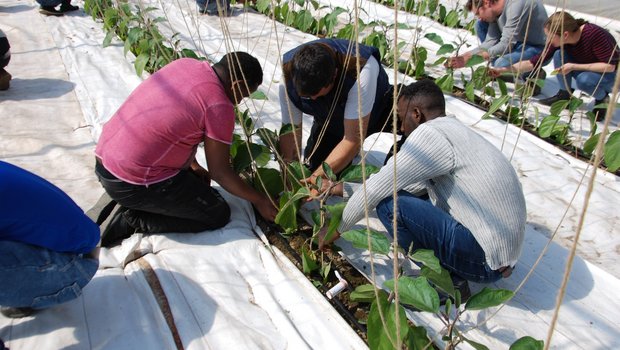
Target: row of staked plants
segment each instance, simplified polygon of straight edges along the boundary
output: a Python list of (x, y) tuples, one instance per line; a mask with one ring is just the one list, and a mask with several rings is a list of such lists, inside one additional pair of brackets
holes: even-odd
[[(427, 62), (429, 51), (419, 43), (421, 37), (415, 37), (409, 60), (400, 60), (397, 65), (398, 70), (417, 79), (424, 77), (434, 78), (443, 91), (451, 94), (459, 90), (458, 86), (463, 86), (462, 93), (466, 99), (489, 109), (482, 119), (497, 115), (509, 122), (522, 127), (526, 126), (538, 136), (569, 149), (579, 150), (571, 144), (569, 133), (572, 120), (579, 115), (578, 108), (585, 102), (581, 98), (573, 97), (568, 101), (559, 101), (550, 107), (550, 115), (539, 118), (540, 112), (535, 108), (536, 119), (530, 122), (525, 116), (528, 109), (528, 102), (533, 93), (535, 85), (542, 87), (545, 80), (529, 80), (522, 84), (516, 84), (515, 88), (516, 102), (503, 80), (491, 78), (488, 73), (488, 65), (481, 65), (484, 61), (481, 56), (474, 55), (465, 65), (471, 70), (468, 78), (463, 72), (455, 78), (456, 71), (446, 68), (446, 74), (438, 77), (431, 77), (427, 68), (440, 66), (450, 57), (464, 51), (466, 40), (462, 35), (447, 43), (438, 33), (428, 32), (423, 37), (441, 46), (435, 54), (441, 57), (433, 62)], [(331, 7), (312, 0), (296, 0), (292, 1), (274, 0), (256, 0), (256, 10), (279, 22), (316, 36), (349, 39), (354, 38), (356, 23), (361, 34), (365, 29), (369, 33), (361, 38), (360, 43), (378, 48), (384, 64), (389, 67), (395, 66), (392, 54), (393, 42), (384, 34), (396, 26), (379, 21), (374, 21), (367, 23), (360, 19), (355, 20), (351, 12), (341, 7)], [(430, 18), (450, 28), (463, 28), (473, 33), (474, 22), (463, 9), (448, 9), (437, 0), (407, 0), (400, 2), (400, 9), (417, 15)], [(616, 172), (620, 167), (620, 131), (614, 131), (605, 142), (603, 150), (604, 162), (610, 172)], [(600, 135), (597, 131), (595, 115), (590, 111), (585, 113), (590, 123), (590, 134), (581, 151), (587, 156), (592, 156)], [(394, 0), (377, 0), (378, 3), (393, 6)], [(406, 24), (397, 24), (398, 29), (415, 29)], [(563, 120), (561, 113), (568, 108), (568, 121)], [(348, 19), (338, 22), (338, 16), (348, 15)], [(402, 41), (396, 44), (401, 49), (406, 43)]]
[[(443, 269), (431, 251), (419, 250), (408, 253), (399, 248), (395, 248), (382, 233), (365, 230), (352, 230), (342, 234), (343, 238), (352, 242), (353, 246), (362, 249), (369, 249), (373, 254), (390, 255), (406, 254), (412, 259), (422, 265), (421, 275), (415, 278), (402, 275), (384, 284), (391, 291), (376, 290), (372, 284), (358, 286), (349, 297), (354, 301), (371, 303), (367, 321), (369, 346), (373, 349), (391, 349), (395, 348), (422, 349), (432, 347), (425, 328), (408, 322), (405, 313), (405, 306), (420, 312), (430, 312), (438, 315), (448, 330), (443, 339), (451, 349), (464, 341), (477, 349), (488, 349), (483, 345), (468, 339), (458, 328), (459, 318), (464, 312), (498, 306), (514, 297), (514, 291), (485, 288), (463, 304), (458, 290), (454, 288), (448, 272)], [(274, 160), (279, 160), (278, 137), (293, 130), (289, 124), (276, 131), (265, 128), (256, 128), (248, 110), (236, 114), (243, 133), (234, 135), (234, 141), (230, 147), (233, 168), (256, 188), (269, 194), (279, 205), (279, 213), (276, 220), (286, 235), (295, 235), (299, 227), (298, 212), (301, 206), (310, 196), (311, 188), (300, 180), (309, 177), (310, 171), (298, 161), (287, 165), (280, 161), (278, 168), (274, 167)], [(163, 18), (151, 18), (154, 8), (143, 9), (126, 3), (119, 3), (117, 8), (111, 0), (85, 0), (85, 8), (94, 18), (102, 21), (107, 33), (103, 46), (109, 45), (115, 35), (124, 42), (125, 53), (132, 52), (136, 57), (135, 68), (139, 76), (145, 71), (152, 73), (173, 60), (183, 57), (201, 58), (193, 51), (181, 48), (175, 34), (172, 38), (164, 38), (157, 28), (157, 23), (162, 22)], [(316, 284), (325, 283), (330, 272), (331, 264), (324, 262), (314, 241), (319, 231), (325, 228), (328, 237), (333, 235), (341, 220), (344, 203), (328, 205), (329, 193), (318, 197), (319, 209), (312, 213), (313, 236), (305, 242), (301, 249), (303, 271), (308, 275), (318, 270), (324, 281), (312, 281)], [(358, 182), (379, 170), (375, 167), (355, 165), (348, 167), (337, 177), (325, 162), (322, 167), (328, 179), (318, 181), (317, 188), (323, 187), (321, 181), (330, 181), (330, 187), (345, 181)], [(511, 345), (511, 349), (541, 349), (544, 342), (524, 336)], [(441, 307), (438, 290), (450, 296), (445, 305)], [(337, 22), (322, 18), (323, 28), (335, 29), (331, 24)], [(259, 93), (250, 97), (257, 99), (266, 98)], [(279, 9), (280, 14), (291, 9)]]

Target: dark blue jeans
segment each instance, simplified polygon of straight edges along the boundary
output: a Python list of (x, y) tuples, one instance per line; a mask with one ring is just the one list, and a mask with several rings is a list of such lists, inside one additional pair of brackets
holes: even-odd
[(95, 170), (100, 182), (110, 197), (123, 207), (128, 208), (123, 214), (129, 225), (139, 232), (148, 233), (193, 233), (220, 228), (226, 225), (230, 218), (230, 209), (228, 205), (219, 193), (188, 170), (181, 170), (175, 177), (147, 186), (136, 185), (125, 182), (117, 178), (112, 174), (98, 161)]
[(45, 248), (13, 241), (0, 241), (0, 280), (2, 284), (0, 291), (0, 305), (11, 307), (31, 307), (37, 309), (47, 308), (76, 298), (81, 295), (82, 289), (92, 278), (98, 269), (98, 261), (83, 254), (67, 253), (56, 252)]
[[(441, 209), (436, 207), (428, 200), (422, 199), (402, 190), (398, 194), (398, 209), (397, 218), (398, 244), (408, 252), (411, 246), (413, 251), (420, 249), (431, 249), (444, 268), (450, 272), (452, 278), (456, 283), (460, 278), (479, 283), (487, 283), (497, 281), (502, 277), (500, 272), (491, 269), (486, 262), (484, 252), (469, 230)], [(388, 197), (379, 203), (376, 209), (380, 220), (393, 238), (392, 222), (394, 217), (393, 208), (393, 197)]]
[[(612, 91), (616, 75), (616, 72), (602, 73), (587, 71), (573, 71), (566, 75), (558, 74), (556, 77), (560, 86), (560, 90), (571, 91), (570, 86), (574, 78), (578, 89), (583, 91), (595, 98), (597, 100), (602, 100)], [(562, 55), (560, 50), (556, 50), (553, 57), (554, 68), (559, 68), (564, 63), (575, 62), (573, 58), (565, 52), (564, 55), (564, 61), (562, 61)]]

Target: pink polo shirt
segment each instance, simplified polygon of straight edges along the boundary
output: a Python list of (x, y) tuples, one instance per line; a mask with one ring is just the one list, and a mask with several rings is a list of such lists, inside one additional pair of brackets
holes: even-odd
[(183, 58), (172, 62), (151, 76), (137, 87), (119, 109), (104, 126), (95, 151), (97, 157), (102, 161), (105, 168), (121, 180), (138, 185), (147, 185), (159, 182), (175, 176), (180, 170), (189, 167), (194, 158), (198, 146), (206, 137), (227, 144), (231, 144), (235, 118), (233, 106), (216, 74), (208, 63), (188, 58)]

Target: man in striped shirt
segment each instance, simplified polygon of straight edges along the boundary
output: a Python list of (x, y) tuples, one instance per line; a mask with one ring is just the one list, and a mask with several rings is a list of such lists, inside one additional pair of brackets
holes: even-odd
[[(348, 201), (335, 237), (348, 230), (365, 216), (365, 201), (370, 211), (375, 208), (379, 217), (389, 233), (393, 236), (393, 217), (397, 218), (398, 245), (406, 250), (430, 249), (450, 273), (455, 286), (459, 289), (464, 300), (469, 292), (467, 281), (487, 283), (509, 276), (521, 253), (525, 230), (526, 210), (523, 192), (515, 171), (510, 163), (498, 149), (454, 117), (445, 115), (445, 101), (441, 89), (431, 80), (422, 80), (403, 88), (398, 100), (398, 116), (406, 139), (395, 157), (390, 158), (385, 166), (368, 180), (365, 188), (357, 189)], [(394, 199), (392, 194), (395, 187), (397, 191), (398, 212), (393, 211)], [(425, 190), (429, 197), (419, 195)], [(321, 247), (328, 242), (319, 242)]]

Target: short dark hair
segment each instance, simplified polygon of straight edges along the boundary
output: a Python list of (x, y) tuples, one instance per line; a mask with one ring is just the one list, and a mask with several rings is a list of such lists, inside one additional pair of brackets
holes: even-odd
[[(469, 12), (471, 12), (474, 6), (477, 8), (481, 7), (483, 4), (484, 0), (467, 0), (466, 4), (465, 5), (465, 9)], [(493, 3), (497, 2), (497, 0), (490, 0), (491, 3)]]
[(439, 86), (431, 79), (423, 79), (409, 85), (403, 87), (400, 92), (399, 98), (408, 98), (412, 104), (418, 107), (425, 112), (430, 112), (445, 113), (445, 100), (443, 92)]
[(336, 60), (334, 51), (327, 45), (320, 43), (311, 43), (303, 46), (295, 53), (292, 59), (292, 81), (298, 94), (303, 95), (315, 95), (323, 88), (333, 82), (336, 69)]
[(253, 89), (257, 88), (263, 82), (263, 72), (259, 61), (251, 55), (245, 52), (239, 51), (228, 53), (222, 57), (222, 59), (213, 66), (222, 67), (226, 72), (227, 76), (232, 77), (232, 80), (245, 80), (249, 88)]

